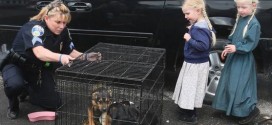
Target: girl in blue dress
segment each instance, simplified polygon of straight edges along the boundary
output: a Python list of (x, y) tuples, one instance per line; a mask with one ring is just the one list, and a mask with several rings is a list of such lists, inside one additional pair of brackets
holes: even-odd
[(209, 66), (209, 55), (210, 49), (212, 45), (216, 41), (212, 26), (207, 16), (205, 4), (204, 0), (186, 0), (182, 6), (182, 10), (184, 14), (186, 19), (190, 22), (191, 26), (189, 28), (189, 32), (184, 34), (185, 43), (184, 50), (184, 61), (181, 69), (179, 75), (176, 85), (174, 93), (172, 98), (177, 105), (182, 109), (183, 113), (180, 119), (185, 122), (193, 123), (197, 123), (196, 108), (201, 108), (202, 106), (208, 80)]
[(256, 107), (257, 101), (257, 77), (254, 57), (252, 52), (258, 44), (261, 32), (259, 23), (255, 16), (258, 0), (235, 0), (237, 7), (237, 18), (233, 30), (229, 36), (230, 44), (226, 45), (221, 55), (222, 60), (227, 56), (225, 63), (224, 68), (221, 75), (215, 96), (212, 107), (219, 110), (225, 111), (226, 115), (230, 115), (243, 118), (239, 122), (239, 124), (247, 124), (251, 122), (256, 117), (260, 114), (260, 110)]

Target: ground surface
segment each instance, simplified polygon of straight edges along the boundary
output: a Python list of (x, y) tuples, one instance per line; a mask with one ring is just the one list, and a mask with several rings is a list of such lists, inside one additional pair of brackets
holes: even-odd
[[(54, 121), (41, 121), (34, 123), (29, 122), (27, 115), (29, 113), (42, 110), (42, 109), (27, 102), (20, 103), (20, 107), (21, 111), (18, 119), (14, 120), (10, 120), (6, 118), (7, 103), (7, 99), (4, 93), (3, 88), (2, 80), (0, 79), (1, 80), (0, 87), (0, 125), (54, 125)], [(262, 120), (264, 117), (272, 115), (272, 83), (270, 80), (266, 80), (261, 74), (259, 75), (258, 76), (258, 92), (259, 100), (258, 107), (259, 107), (261, 111), (261, 115), (258, 120)], [(174, 88), (166, 85), (164, 93), (163, 107), (162, 120), (162, 125), (187, 125), (179, 120), (180, 113), (178, 111), (178, 106), (174, 104), (171, 98), (173, 91)], [(205, 104), (202, 109), (198, 110), (199, 117), (198, 122), (199, 120), (198, 125), (237, 125), (237, 119), (236, 119), (232, 117), (228, 118), (229, 117), (222, 117), (220, 112), (214, 110), (210, 105), (206, 104)], [(256, 124), (254, 125), (272, 125), (272, 121), (267, 121), (262, 123)]]

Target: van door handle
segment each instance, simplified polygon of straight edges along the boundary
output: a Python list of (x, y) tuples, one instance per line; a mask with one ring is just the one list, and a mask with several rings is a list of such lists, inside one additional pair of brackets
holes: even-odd
[(92, 10), (92, 4), (91, 3), (83, 2), (68, 2), (67, 5), (69, 7), (70, 11), (84, 12), (88, 12)]
[(50, 3), (50, 1), (40, 1), (36, 3), (36, 9), (40, 10), (41, 9)]

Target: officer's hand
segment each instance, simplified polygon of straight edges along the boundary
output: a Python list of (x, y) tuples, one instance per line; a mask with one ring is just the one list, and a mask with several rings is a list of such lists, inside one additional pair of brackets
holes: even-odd
[(87, 53), (83, 56), (85, 56), (85, 60), (92, 61), (100, 61), (102, 58), (102, 56), (100, 52), (95, 53), (97, 52), (89, 52), (91, 53)]
[(62, 65), (66, 65), (70, 63), (70, 61), (76, 59), (70, 56), (71, 55), (61, 54), (60, 57), (60, 62)]

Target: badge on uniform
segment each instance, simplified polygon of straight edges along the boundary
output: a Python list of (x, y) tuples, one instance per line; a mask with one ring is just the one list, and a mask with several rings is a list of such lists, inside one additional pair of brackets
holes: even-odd
[(71, 50), (75, 48), (73, 43), (72, 40), (69, 46)]
[(37, 42), (43, 43), (42, 42), (41, 38), (38, 37), (41, 36), (44, 34), (44, 28), (43, 27), (39, 25), (35, 25), (34, 27), (33, 25), (31, 32), (33, 36), (32, 40), (32, 44), (35, 45), (36, 43)]
[(44, 28), (39, 25), (35, 25), (32, 29), (32, 31), (31, 31), (33, 36), (36, 37), (42, 36), (44, 33)]

